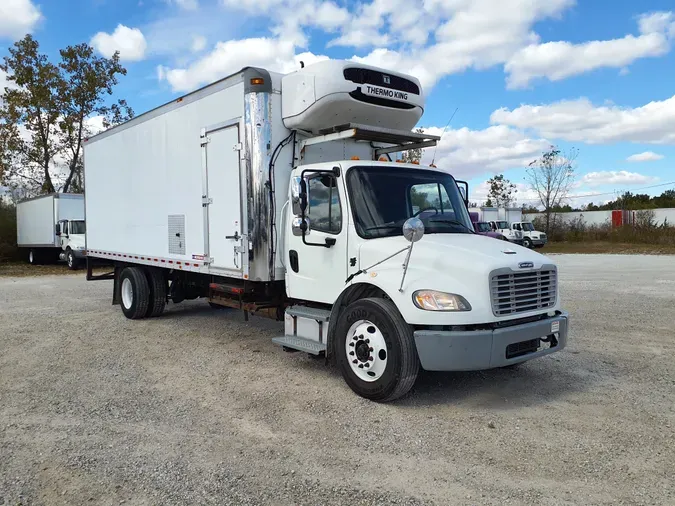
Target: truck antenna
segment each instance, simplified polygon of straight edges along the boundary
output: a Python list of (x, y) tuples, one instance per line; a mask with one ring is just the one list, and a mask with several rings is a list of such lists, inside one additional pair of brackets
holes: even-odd
[[(455, 111), (454, 111), (446, 125), (441, 135), (441, 139), (439, 139), (439, 144), (442, 139), (442, 137), (444, 134), (455, 115), (458, 109), (458, 107), (456, 107)], [(438, 146), (438, 142), (435, 147), (434, 154), (431, 164), (432, 165), (434, 165), (436, 153)]]

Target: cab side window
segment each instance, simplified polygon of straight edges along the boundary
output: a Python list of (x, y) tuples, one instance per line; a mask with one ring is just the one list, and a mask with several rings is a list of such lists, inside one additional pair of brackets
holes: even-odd
[(514, 225), (514, 228), (519, 231), (523, 230), (522, 229), (520, 224), (518, 223)]
[(342, 218), (339, 194), (335, 177), (327, 174), (315, 175), (309, 179), (309, 205), (310, 229), (318, 231), (333, 234), (340, 234), (342, 226)]

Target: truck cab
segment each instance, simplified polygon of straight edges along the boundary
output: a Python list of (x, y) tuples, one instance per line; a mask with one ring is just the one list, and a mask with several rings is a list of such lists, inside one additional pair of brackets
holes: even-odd
[(310, 342), (336, 359), (348, 384), (361, 395), (378, 401), (396, 397), (409, 388), (418, 367), (434, 371), (476, 370), (508, 366), (559, 350), (566, 345), (567, 315), (559, 309), (555, 266), (546, 257), (519, 247), (516, 251), (474, 231), (466, 203), (453, 176), (439, 169), (399, 163), (353, 160), (294, 168), (284, 220), (285, 289), (290, 300), (315, 302), (311, 311), (306, 308), (286, 309), (286, 336), (274, 339), (277, 344), (294, 349), (310, 350)]
[(547, 242), (547, 237), (545, 233), (536, 230), (533, 224), (530, 222), (524, 221), (526, 222), (515, 222), (511, 224), (511, 227), (514, 232), (522, 234), (523, 240), (523, 245), (528, 248), (542, 248)]
[(70, 270), (76, 270), (85, 258), (85, 242), (86, 228), (84, 220), (60, 220), (56, 225), (56, 232), (60, 245), (59, 260), (65, 260)]
[(510, 227), (508, 222), (504, 220), (489, 221), (492, 230), (501, 234), (509, 241), (515, 244), (523, 245), (523, 236), (522, 232), (511, 227)]

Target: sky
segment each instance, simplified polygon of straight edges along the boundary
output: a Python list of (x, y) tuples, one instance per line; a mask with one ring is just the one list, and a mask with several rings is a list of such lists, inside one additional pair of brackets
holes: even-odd
[[(32, 33), (45, 53), (56, 60), (60, 47), (87, 41), (104, 57), (118, 50), (128, 73), (116, 89), (116, 98), (125, 98), (138, 114), (251, 64), (286, 73), (324, 58), (350, 59), (411, 74), (421, 80), (426, 99), (425, 111), (418, 126), (443, 137), (436, 149), (425, 152), (425, 159), (469, 182), (473, 201), (485, 201), (487, 179), (500, 172), (517, 185), (518, 204), (536, 204), (536, 196), (526, 183), (526, 166), (552, 144), (566, 152), (577, 148), (576, 181), (568, 202), (575, 206), (610, 201), (623, 191), (658, 194), (675, 186), (675, 4), (670, 0), (378, 0), (361, 2), (337, 0), (73, 0), (63, 1), (45, 0), (0, 0), (0, 56), (25, 33)], [(0, 91), (7, 79), (0, 71)]]

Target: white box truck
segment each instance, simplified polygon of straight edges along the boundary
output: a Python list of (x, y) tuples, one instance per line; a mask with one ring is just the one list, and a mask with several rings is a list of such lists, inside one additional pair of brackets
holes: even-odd
[[(447, 170), (400, 162), (390, 154), (436, 144), (438, 137), (410, 132), (422, 116), (424, 101), (419, 81), (411, 76), (353, 62), (332, 60), (317, 63), (286, 75), (250, 67), (95, 136), (85, 144), (85, 165), (88, 279), (114, 279), (112, 299), (129, 319), (159, 316), (168, 304), (201, 297), (213, 304), (231, 307), (285, 321), (285, 334), (272, 340), (286, 351), (302, 351), (337, 362), (346, 382), (360, 396), (376, 401), (391, 401), (409, 392), (420, 370), (453, 371), (507, 367), (563, 349), (568, 335), (568, 315), (561, 309), (555, 261), (535, 252), (474, 233), (460, 186), (468, 196), (466, 183), (455, 180)], [(105, 260), (115, 267), (108, 275), (94, 276), (90, 267)]]
[(52, 193), (20, 201), (17, 206), (17, 245), (26, 251), (26, 257), (30, 264), (52, 263), (64, 259), (70, 269), (76, 270), (85, 257), (85, 250), (84, 196), (80, 194)]
[(481, 207), (482, 217), (482, 221), (487, 222), (493, 232), (501, 234), (510, 242), (520, 245), (523, 245), (523, 236), (522, 232), (512, 229), (509, 224), (507, 217), (507, 211), (502, 208), (486, 207)]

